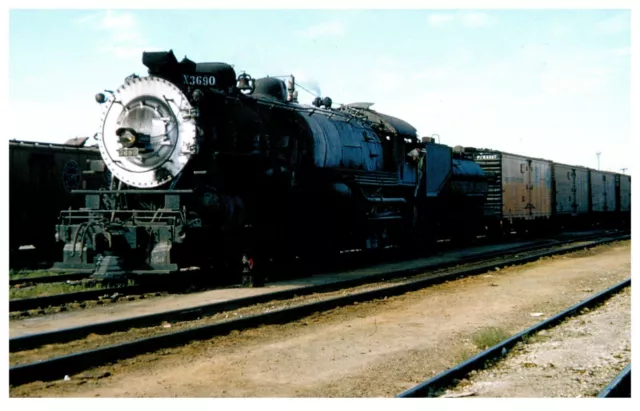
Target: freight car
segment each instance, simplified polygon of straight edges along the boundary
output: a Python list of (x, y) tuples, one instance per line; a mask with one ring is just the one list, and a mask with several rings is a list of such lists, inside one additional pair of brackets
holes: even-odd
[[(540, 159), (488, 149), (465, 148), (464, 152), (482, 168), (488, 176), (489, 181), (488, 194), (485, 204), (485, 224), (491, 232), (507, 232), (524, 226), (541, 229), (547, 226), (553, 216), (552, 206), (554, 201), (552, 182), (552, 161)], [(535, 220), (535, 224), (530, 223)]]
[(574, 225), (584, 224), (588, 218), (590, 211), (590, 171), (588, 168), (563, 164), (553, 162), (553, 172), (552, 176), (554, 183), (554, 214), (561, 224)]
[(86, 138), (71, 144), (59, 144), (32, 142), (13, 140), (9, 141), (9, 227), (10, 267), (19, 268), (24, 262), (17, 251), (22, 247), (35, 247), (34, 251), (29, 253), (29, 262), (53, 261), (59, 257), (60, 247), (56, 247), (54, 239), (55, 226), (60, 210), (84, 205), (82, 199), (70, 194), (72, 190), (81, 188), (90, 181), (83, 173), (90, 165), (88, 161), (100, 161), (98, 148), (83, 147)]
[(592, 211), (596, 218), (609, 212), (613, 212), (617, 209), (616, 186), (616, 173), (594, 170), (590, 170), (590, 184)]
[(144, 52), (142, 61), (149, 71), (148, 77), (129, 76), (115, 92), (95, 96), (105, 109), (97, 137), (101, 156), (114, 177), (108, 190), (79, 190), (86, 197), (83, 209), (63, 211), (56, 229), (59, 240), (64, 243), (63, 260), (55, 268), (66, 271), (87, 271), (103, 278), (175, 273), (191, 267), (207, 268), (204, 272), (221, 273), (238, 272), (247, 286), (261, 283), (260, 267), (272, 260), (285, 260), (300, 257), (328, 259), (346, 249), (374, 249), (397, 245), (408, 245), (440, 235), (472, 231), (482, 223), (482, 208), (486, 191), (484, 172), (477, 164), (454, 153), (451, 148), (417, 136), (415, 128), (400, 119), (372, 110), (369, 103), (356, 103), (333, 108), (331, 98), (316, 99), (311, 106), (297, 103), (294, 77), (287, 84), (279, 78), (254, 79), (244, 73), (237, 76), (232, 66), (222, 63), (196, 63), (186, 58), (179, 63), (172, 52)]
[(623, 224), (627, 225), (630, 224), (631, 210), (631, 177), (628, 175), (617, 175), (616, 178), (617, 195), (616, 195), (619, 200), (619, 210), (621, 218)]
[(484, 211), (485, 225), (489, 233), (498, 234), (514, 231), (538, 231), (559, 230), (569, 227), (584, 227), (605, 224), (621, 226), (628, 226), (630, 218), (630, 177), (610, 172), (593, 170), (585, 167), (568, 165), (551, 161), (489, 149), (463, 148), (458, 147), (459, 151), (465, 153), (466, 158), (472, 159), (480, 165), (487, 175), (489, 188)]

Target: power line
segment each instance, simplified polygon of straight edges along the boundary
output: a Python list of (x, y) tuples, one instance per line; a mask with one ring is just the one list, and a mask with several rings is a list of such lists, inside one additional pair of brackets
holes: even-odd
[(295, 86), (299, 87), (303, 90), (315, 97), (319, 97), (321, 96), (317, 95), (301, 85), (300, 83), (295, 83)]

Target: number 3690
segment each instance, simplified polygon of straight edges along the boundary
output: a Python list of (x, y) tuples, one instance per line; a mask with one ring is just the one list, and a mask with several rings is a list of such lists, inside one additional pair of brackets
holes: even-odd
[(211, 86), (215, 85), (215, 76), (188, 75), (184, 75), (184, 83), (188, 85)]

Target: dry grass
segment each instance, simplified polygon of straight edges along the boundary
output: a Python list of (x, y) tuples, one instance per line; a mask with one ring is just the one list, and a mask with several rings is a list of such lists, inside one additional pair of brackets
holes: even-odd
[(484, 350), (510, 337), (510, 334), (502, 329), (497, 327), (488, 327), (475, 332), (472, 336), (472, 341), (479, 349)]
[(67, 293), (101, 289), (105, 287), (100, 283), (90, 283), (69, 284), (65, 283), (45, 283), (23, 288), (10, 288), (9, 293), (10, 299), (19, 299), (37, 297)]
[(60, 273), (43, 270), (18, 270), (10, 269), (9, 273), (10, 279), (14, 280), (15, 279), (28, 279), (38, 277), (46, 277), (60, 275)]
[(461, 363), (467, 360), (476, 354), (474, 351), (469, 349), (465, 347), (459, 349), (457, 353), (455, 355), (454, 359), (457, 363)]
[[(39, 297), (59, 294), (103, 289), (109, 287), (100, 282), (90, 281), (85, 281), (71, 284), (61, 282), (55, 283), (44, 283), (22, 288), (10, 288), (9, 293), (10, 299), (17, 299)], [(135, 285), (134, 280), (128, 280), (126, 286), (131, 286)]]

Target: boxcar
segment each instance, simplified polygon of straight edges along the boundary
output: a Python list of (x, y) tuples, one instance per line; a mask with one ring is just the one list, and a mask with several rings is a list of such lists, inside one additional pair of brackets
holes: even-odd
[[(70, 195), (71, 190), (83, 187), (83, 174), (92, 164), (88, 163), (100, 159), (98, 148), (73, 146), (73, 145), (30, 142), (11, 140), (9, 144), (9, 199), (10, 265), (15, 266), (18, 249), (22, 246), (32, 246), (36, 248), (35, 259), (48, 259), (57, 251), (54, 236), (56, 223), (61, 210), (71, 207), (77, 208), (84, 206), (84, 197)], [(30, 259), (35, 257), (31, 254)]]
[(591, 177), (590, 178), (591, 198), (592, 210), (594, 217), (598, 218), (597, 213), (602, 215), (615, 212), (617, 208), (616, 187), (616, 173), (594, 170), (590, 170)]
[(628, 175), (618, 175), (619, 185), (619, 211), (623, 213), (630, 213), (631, 209), (631, 177)]
[(497, 222), (504, 226), (512, 224), (516, 225), (534, 220), (549, 220), (552, 216), (553, 191), (552, 186), (552, 161), (486, 149), (477, 149), (473, 154), (473, 158), (483, 169), (489, 178), (489, 194), (485, 204), (485, 215), (490, 221)]
[(553, 211), (555, 217), (566, 219), (570, 217), (585, 217), (589, 214), (590, 208), (590, 203), (589, 184), (590, 174), (588, 168), (557, 163), (553, 162), (554, 199)]
[(618, 216), (619, 214), (618, 223), (625, 228), (630, 228), (631, 208), (631, 177), (628, 175), (618, 175), (616, 177), (616, 185), (617, 211)]

